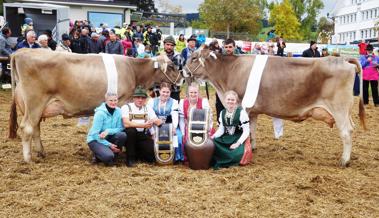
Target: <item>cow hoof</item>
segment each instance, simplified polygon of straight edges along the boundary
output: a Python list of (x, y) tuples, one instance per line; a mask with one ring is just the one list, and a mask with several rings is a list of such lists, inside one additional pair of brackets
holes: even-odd
[(346, 161), (342, 159), (340, 160), (340, 164), (339, 164), (341, 168), (345, 168), (350, 166), (350, 161)]
[(45, 158), (46, 157), (45, 152), (37, 152), (37, 157), (41, 158)]
[(34, 162), (30, 159), (24, 159), (23, 163), (27, 164), (31, 164)]

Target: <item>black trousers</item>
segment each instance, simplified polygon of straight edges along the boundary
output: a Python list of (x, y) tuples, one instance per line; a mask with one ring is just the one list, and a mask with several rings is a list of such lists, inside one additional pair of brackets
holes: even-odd
[(126, 149), (127, 159), (134, 161), (138, 159), (143, 161), (150, 162), (154, 162), (155, 160), (154, 147), (154, 142), (152, 138), (148, 135), (143, 132), (138, 132), (136, 128), (127, 128), (125, 129), (127, 136), (126, 145)]
[(378, 93), (378, 81), (376, 80), (363, 80), (363, 98), (364, 104), (368, 104), (369, 102), (369, 85), (371, 85), (371, 89), (373, 101), (375, 105), (379, 104)]
[(7, 63), (8, 65), (9, 61), (2, 61), (1, 63), (0, 61), (1, 65), (1, 68), (2, 70), (0, 78), (0, 83), (6, 83), (11, 82), (11, 78), (9, 70), (7, 68)]
[(277, 53), (278, 56), (284, 56), (284, 49), (280, 48), (278, 48)]
[(219, 117), (221, 112), (224, 108), (224, 107), (220, 99), (217, 94), (216, 92), (216, 103), (215, 107), (216, 107), (217, 118), (217, 122), (219, 122)]

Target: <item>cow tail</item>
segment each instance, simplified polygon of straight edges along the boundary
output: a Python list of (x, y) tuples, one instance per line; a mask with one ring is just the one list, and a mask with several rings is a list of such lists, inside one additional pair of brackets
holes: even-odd
[(359, 116), (361, 125), (365, 131), (366, 129), (367, 131), (366, 120), (365, 122), (366, 117), (365, 108), (363, 102), (363, 73), (362, 68), (359, 62), (356, 58), (349, 58), (347, 61), (352, 64), (356, 65), (356, 72), (361, 75), (359, 76), (360, 80), (360, 91), (359, 110)]
[(16, 76), (17, 74), (15, 57), (13, 54), (11, 57), (11, 74), (12, 94), (12, 101), (10, 110), (9, 125), (9, 131), (8, 138), (13, 139), (17, 137), (17, 128), (18, 130), (17, 115), (16, 100), (15, 96)]

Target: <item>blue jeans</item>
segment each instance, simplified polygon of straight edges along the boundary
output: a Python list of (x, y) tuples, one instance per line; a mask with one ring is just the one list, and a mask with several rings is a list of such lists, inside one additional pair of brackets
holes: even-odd
[[(88, 143), (90, 149), (93, 153), (97, 159), (104, 163), (106, 165), (113, 165), (114, 161), (115, 155), (111, 149), (107, 146), (96, 141), (92, 141)], [(117, 145), (117, 147), (121, 149), (125, 145), (127, 137), (126, 133), (124, 132), (120, 132), (113, 135), (108, 136), (107, 135), (106, 140), (116, 145)]]

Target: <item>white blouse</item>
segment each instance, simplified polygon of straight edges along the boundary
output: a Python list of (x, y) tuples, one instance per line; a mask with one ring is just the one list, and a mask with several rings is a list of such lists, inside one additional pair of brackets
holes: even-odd
[[(242, 144), (249, 136), (250, 132), (250, 128), (249, 117), (246, 111), (244, 110), (245, 109), (241, 110), (239, 119), (242, 125), (241, 125), (243, 132), (237, 142), (240, 144)], [(220, 113), (219, 119), (219, 123), (220, 123), (219, 127), (213, 136), (216, 138), (221, 137), (225, 132), (225, 126), (223, 126), (222, 117), (222, 113)]]

